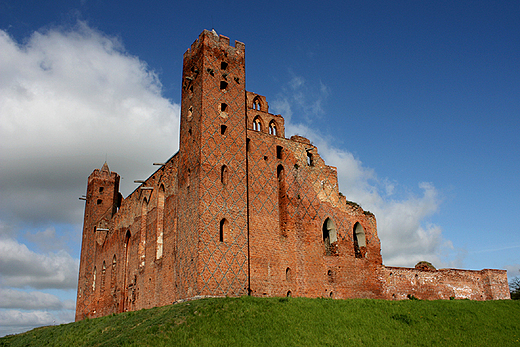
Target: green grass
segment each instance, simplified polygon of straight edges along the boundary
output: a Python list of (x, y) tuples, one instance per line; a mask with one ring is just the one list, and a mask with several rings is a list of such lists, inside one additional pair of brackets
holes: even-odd
[(38, 328), (22, 334), (0, 338), (0, 346), (231, 346), (441, 346), (520, 346), (520, 301), (493, 301), (481, 302), (465, 300), (437, 301), (390, 301), (361, 299), (345, 300), (290, 298), (264, 298), (243, 297), (239, 298), (204, 299), (168, 306), (110, 316), (57, 326)]

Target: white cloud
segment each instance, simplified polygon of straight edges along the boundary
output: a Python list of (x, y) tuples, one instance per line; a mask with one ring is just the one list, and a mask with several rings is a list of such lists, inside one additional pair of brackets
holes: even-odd
[(125, 52), (122, 43), (116, 38), (108, 37), (80, 22), (73, 30), (56, 29), (34, 33), (23, 46), (15, 42), (4, 31), (0, 31), (0, 120), (3, 124), (0, 128), (0, 185), (3, 197), (0, 202), (1, 218), (37, 222), (46, 221), (81, 222), (83, 205), (76, 200), (84, 191), (77, 188), (85, 186), (86, 178), (94, 168), (102, 165), (106, 154), (110, 166), (116, 166), (119, 173), (129, 175), (128, 183), (122, 181), (127, 194), (133, 188), (131, 182), (134, 177), (144, 177), (153, 171), (152, 162), (155, 157), (158, 161), (168, 159), (178, 148), (178, 131), (179, 107), (161, 96), (161, 84), (156, 74), (143, 62)]
[(75, 310), (75, 304), (73, 300), (68, 300), (62, 301), (56, 296), (51, 294), (35, 291), (31, 292), (27, 292), (6, 288), (0, 288), (0, 308), (5, 309), (43, 310), (60, 310), (64, 309), (69, 310)]
[(38, 289), (50, 288), (67, 289), (71, 289), (76, 288), (77, 284), (78, 268), (78, 260), (73, 258), (65, 251), (61, 250), (56, 253), (40, 254), (34, 252), (28, 249), (26, 245), (20, 243), (13, 239), (7, 238), (0, 238), (0, 280), (3, 287), (14, 287), (21, 288), (27, 286)]
[[(82, 221), (84, 204), (77, 198), (85, 192), (87, 178), (93, 169), (101, 167), (106, 156), (110, 167), (122, 175), (121, 190), (126, 195), (134, 189), (133, 179), (146, 178), (154, 169), (152, 162), (166, 160), (178, 149), (179, 107), (161, 95), (162, 86), (156, 73), (138, 58), (127, 53), (121, 41), (89, 27), (80, 21), (74, 28), (55, 28), (34, 33), (21, 44), (16, 42), (4, 31), (0, 30), (0, 160), (0, 271), (1, 295), (0, 326), (12, 326), (14, 329), (0, 329), (0, 334), (22, 331), (34, 326), (74, 320), (74, 301), (59, 301), (55, 296), (39, 292), (24, 293), (11, 288), (62, 289), (63, 293), (77, 287), (78, 261), (63, 249), (67, 240), (76, 237)], [(44, 253), (35, 252), (16, 239), (22, 235)], [(41, 311), (26, 312), (22, 309), (59, 310), (52, 313)], [(56, 232), (57, 225), (68, 234)], [(10, 308), (23, 310), (5, 310)]]

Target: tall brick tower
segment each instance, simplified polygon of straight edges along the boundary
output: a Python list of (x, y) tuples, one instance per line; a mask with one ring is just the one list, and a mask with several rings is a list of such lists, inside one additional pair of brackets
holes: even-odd
[(239, 295), (247, 293), (248, 272), (247, 177), (246, 163), (245, 48), (244, 43), (236, 42), (234, 47), (229, 45), (229, 38), (206, 29), (184, 54), (179, 167), (179, 195), (185, 197), (179, 200), (177, 259), (176, 265), (178, 293), (180, 297), (190, 297), (196, 295)]
[[(96, 279), (103, 269), (96, 268), (96, 255), (102, 247), (102, 242), (107, 234), (108, 228), (112, 218), (117, 211), (121, 200), (119, 193), (119, 186), (120, 176), (114, 172), (110, 172), (109, 168), (106, 161), (101, 169), (95, 169), (88, 178), (84, 219), (83, 233), (77, 299), (77, 308), (78, 312), (82, 310), (82, 307), (88, 307), (93, 299), (91, 293), (95, 291), (96, 283)], [(90, 288), (82, 288), (81, 283), (92, 287)], [(93, 279), (92, 281), (84, 280), (86, 279)]]

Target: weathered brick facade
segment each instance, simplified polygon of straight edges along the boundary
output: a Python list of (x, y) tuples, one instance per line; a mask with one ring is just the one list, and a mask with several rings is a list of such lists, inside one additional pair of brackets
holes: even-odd
[(245, 44), (237, 42), (231, 47), (228, 38), (205, 30), (184, 55), (181, 111), (180, 150), (124, 200), (119, 192), (119, 176), (105, 165), (91, 174), (88, 179), (76, 312), (76, 320), (120, 312), (170, 304), (176, 300), (200, 296), (284, 296), (288, 295), (314, 297), (404, 299), (409, 295), (425, 299), (468, 298), (480, 300), (509, 298), (506, 273), (502, 270), (471, 271), (447, 269), (441, 270), (397, 268), (382, 265), (381, 248), (374, 215), (348, 200), (339, 192), (336, 168), (326, 165), (310, 141), (300, 136), (285, 137), (284, 118), (270, 113), (265, 97), (245, 91)]

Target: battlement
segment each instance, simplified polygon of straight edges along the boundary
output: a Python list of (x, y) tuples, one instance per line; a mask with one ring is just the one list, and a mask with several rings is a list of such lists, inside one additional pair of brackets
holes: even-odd
[(239, 41), (235, 41), (234, 47), (230, 45), (230, 38), (223, 35), (218, 35), (214, 29), (210, 31), (206, 29), (199, 35), (197, 40), (193, 42), (191, 46), (184, 54), (184, 58), (186, 58), (198, 51), (202, 46), (217, 47), (222, 50), (231, 51), (229, 50), (234, 50), (236, 54), (244, 54), (245, 48), (245, 44)]

